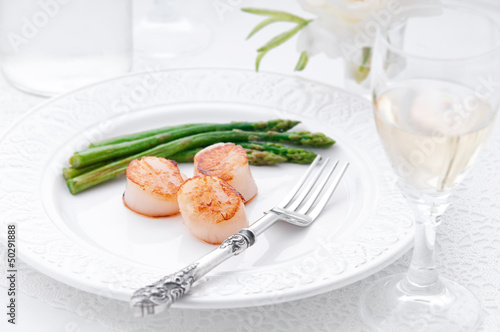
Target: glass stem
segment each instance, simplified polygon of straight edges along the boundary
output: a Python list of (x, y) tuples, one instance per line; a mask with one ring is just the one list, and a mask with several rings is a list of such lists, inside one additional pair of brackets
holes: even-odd
[(413, 203), (410, 202), (414, 209), (416, 214), (415, 235), (413, 253), (410, 266), (402, 285), (407, 292), (411, 294), (426, 294), (428, 295), (442, 292), (443, 286), (439, 279), (438, 272), (436, 268), (435, 255), (436, 231), (441, 219), (441, 217), (448, 204), (432, 202), (431, 204)]

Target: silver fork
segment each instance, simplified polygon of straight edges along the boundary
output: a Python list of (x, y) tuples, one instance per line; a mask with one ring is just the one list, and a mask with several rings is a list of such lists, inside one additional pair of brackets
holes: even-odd
[(302, 227), (308, 226), (316, 219), (327, 203), (348, 167), (348, 163), (345, 163), (335, 172), (339, 162), (331, 164), (329, 158), (323, 159), (318, 155), (304, 175), (286, 197), (277, 205), (268, 211), (259, 219), (248, 227), (229, 237), (216, 249), (179, 271), (163, 278), (152, 284), (138, 290), (132, 295), (130, 303), (135, 315), (142, 316), (158, 313), (170, 307), (172, 303), (187, 293), (195, 282), (214, 268), (229, 258), (242, 252), (254, 244), (257, 236), (261, 234), (275, 223), (280, 220)]

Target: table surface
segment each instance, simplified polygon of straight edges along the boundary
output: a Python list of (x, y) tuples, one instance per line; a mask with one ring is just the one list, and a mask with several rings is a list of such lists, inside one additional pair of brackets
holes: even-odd
[[(171, 309), (163, 315), (141, 319), (131, 318), (126, 304), (80, 291), (47, 277), (21, 262), (19, 269), (17, 323), (14, 327), (6, 322), (5, 314), (0, 314), (0, 331), (65, 331), (69, 332), (142, 331), (212, 330), (223, 331), (368, 331), (359, 320), (357, 301), (364, 287), (386, 275), (405, 271), (411, 253), (407, 253), (385, 269), (365, 279), (340, 289), (309, 298), (280, 304), (249, 308), (206, 310)], [(484, 314), (481, 331), (500, 331), (500, 211), (500, 130), (498, 121), (493, 136), (475, 167), (451, 199), (451, 204), (438, 231), (437, 261), (443, 275), (468, 287), (482, 302)], [(199, 54), (177, 59), (155, 60), (135, 57), (133, 71), (140, 71), (150, 66), (168, 68), (211, 67), (253, 69), (257, 47), (289, 26), (276, 24), (248, 41), (244, 41), (246, 34), (260, 19), (240, 12), (240, 7), (248, 6), (280, 9), (305, 15), (295, 2), (276, 0), (271, 4), (265, 1), (216, 1), (192, 1), (191, 5), (196, 4), (196, 10), (190, 12), (203, 18), (213, 28), (213, 40), (209, 47)], [(294, 75), (344, 88), (342, 62), (319, 55), (311, 59), (306, 70), (300, 73), (292, 73), (298, 55), (293, 41), (269, 53), (262, 62), (261, 70)], [(24, 113), (47, 99), (23, 93), (10, 86), (0, 76), (0, 136)], [(0, 272), (0, 303), (8, 303), (4, 268)], [(149, 2), (136, 3), (135, 16), (147, 9)], [(0, 247), (0, 259), (5, 263), (5, 248)], [(225, 7), (222, 13), (214, 8), (222, 3)]]

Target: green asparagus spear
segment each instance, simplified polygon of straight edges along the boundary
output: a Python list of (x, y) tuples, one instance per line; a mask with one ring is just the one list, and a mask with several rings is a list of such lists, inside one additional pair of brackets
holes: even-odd
[[(94, 142), (89, 145), (89, 148), (115, 144), (126, 142), (133, 141), (160, 134), (164, 134), (181, 129), (201, 127), (208, 125), (215, 125), (208, 123), (201, 123), (199, 124), (189, 124), (165, 127), (155, 129), (121, 136)], [(237, 126), (232, 128), (222, 129), (225, 130), (238, 129), (252, 131), (280, 131), (278, 132), (286, 131), (297, 125), (301, 121), (284, 120), (278, 119), (265, 122), (234, 122), (230, 123)]]
[(240, 142), (239, 145), (246, 149), (250, 149), (271, 152), (278, 155), (285, 157), (287, 162), (293, 163), (304, 164), (310, 164), (316, 158), (316, 153), (305, 149), (299, 148), (288, 147), (278, 143), (258, 143)]
[(274, 128), (281, 130), (287, 129), (296, 125), (298, 121), (284, 120), (279, 119), (266, 122), (237, 122), (221, 124), (207, 124), (175, 129), (169, 129), (167, 133), (162, 133), (129, 142), (125, 142), (109, 145), (95, 147), (77, 152), (70, 158), (71, 167), (78, 168), (84, 167), (104, 161), (132, 155), (159, 145), (165, 143), (184, 137), (206, 132), (217, 131), (224, 131), (236, 129), (252, 131), (263, 131), (274, 130)]
[(199, 123), (197, 124), (188, 124), (172, 126), (163, 127), (141, 132), (124, 135), (119, 136), (90, 143), (89, 148), (111, 145), (126, 142), (133, 141), (141, 139), (159, 134), (166, 133), (180, 129), (183, 129), (207, 125), (207, 123)]
[[(239, 142), (238, 145), (244, 147), (247, 153), (249, 164), (256, 166), (273, 165), (284, 162), (304, 164), (310, 164), (314, 159), (316, 155), (314, 152), (299, 148), (288, 147), (278, 143), (261, 143)], [(77, 168), (69, 167), (63, 168), (63, 175), (66, 180), (73, 178), (110, 163), (106, 161), (81, 168)], [(186, 163), (193, 162), (195, 154), (203, 149), (203, 146), (185, 151), (182, 151), (171, 156), (168, 158), (180, 163)]]
[[(249, 163), (252, 165), (272, 165), (262, 158), (266, 158), (265, 154), (261, 155), (254, 153), (258, 151), (272, 153), (271, 157), (273, 158), (274, 164), (281, 162), (286, 162), (304, 164), (310, 164), (316, 156), (314, 152), (300, 148), (296, 148), (288, 147), (278, 143), (261, 143), (240, 142), (236, 143), (247, 150), (247, 155), (249, 158)], [(195, 154), (203, 149), (203, 147), (199, 147), (177, 153), (169, 157), (169, 158), (181, 163), (193, 162)], [(254, 156), (251, 160), (248, 152), (251, 152)], [(276, 158), (277, 155), (283, 158)]]
[(285, 157), (275, 154), (271, 152), (265, 151), (251, 150), (246, 150), (248, 161), (250, 165), (263, 166), (268, 166), (278, 164), (286, 161)]
[(68, 180), (67, 185), (71, 193), (75, 194), (98, 184), (112, 179), (124, 174), (130, 161), (146, 156), (154, 156), (167, 158), (181, 151), (190, 149), (201, 146), (205, 146), (219, 142), (272, 141), (297, 145), (306, 145), (314, 147), (328, 147), (334, 144), (334, 140), (321, 133), (297, 132), (286, 132), (280, 133), (271, 131), (267, 132), (249, 132), (238, 130), (231, 131), (211, 132), (189, 136), (159, 145), (153, 148), (111, 163), (109, 164)]
[(63, 168), (63, 176), (65, 180), (67, 180), (78, 176), (86, 173), (93, 170), (106, 165), (110, 163), (109, 161), (104, 161), (106, 162), (102, 162), (94, 164), (84, 167), (80, 168), (68, 167)]
[[(246, 149), (249, 164), (256, 166), (274, 165), (278, 163), (289, 162), (305, 164), (310, 164), (316, 155), (314, 152), (298, 148), (290, 148), (278, 143), (255, 143), (239, 142), (238, 144)], [(65, 181), (103, 166), (110, 163), (106, 161), (80, 168), (67, 167), (63, 168), (63, 174)], [(176, 153), (168, 158), (180, 163), (188, 163), (193, 162), (195, 154), (203, 149), (205, 147), (200, 147)]]
[[(274, 165), (278, 163), (286, 162), (287, 159), (285, 157), (275, 154), (271, 152), (259, 150), (245, 149), (247, 154), (248, 161), (250, 165), (259, 166)], [(188, 163), (193, 162), (195, 154), (200, 151), (204, 148), (200, 147), (180, 152), (168, 157), (173, 160), (179, 163)]]
[[(304, 149), (284, 146), (284, 145), (277, 143), (238, 142), (237, 144), (245, 148), (247, 152), (251, 151), (256, 156), (255, 159), (250, 158), (249, 153), (247, 153), (250, 165), (269, 165), (284, 162), (303, 164), (310, 164), (314, 159), (316, 155), (314, 152)], [(63, 175), (66, 180), (73, 178), (110, 163), (110, 161), (106, 161), (81, 168), (77, 168), (69, 167), (63, 168)], [(203, 149), (203, 146), (185, 151), (182, 151), (171, 156), (169, 158), (181, 163), (185, 163), (192, 162), (196, 153)], [(273, 155), (261, 155), (255, 154), (255, 151), (264, 151), (275, 154)], [(284, 158), (279, 158), (274, 155), (278, 155)]]

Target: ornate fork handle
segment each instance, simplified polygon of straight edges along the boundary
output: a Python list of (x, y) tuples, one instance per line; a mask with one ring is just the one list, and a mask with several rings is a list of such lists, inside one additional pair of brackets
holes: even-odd
[(136, 316), (143, 316), (160, 312), (170, 307), (176, 300), (180, 298), (188, 292), (193, 284), (212, 269), (230, 257), (237, 255), (244, 251), (255, 243), (256, 236), (252, 230), (248, 229), (243, 229), (226, 239), (220, 246), (205, 256), (177, 272), (163, 278), (152, 284), (138, 290), (132, 295), (131, 301), (131, 305)]
[(325, 207), (347, 168), (347, 162), (336, 175), (332, 176), (339, 162), (335, 162), (332, 166), (329, 162), (329, 157), (325, 159), (319, 167), (318, 163), (323, 159), (318, 155), (300, 180), (295, 184), (294, 188), (280, 203), (270, 210), (262, 217), (238, 233), (229, 237), (219, 247), (197, 261), (180, 271), (164, 278), (153, 284), (137, 291), (132, 296), (131, 303), (136, 315), (154, 314), (167, 308), (176, 300), (181, 297), (189, 291), (194, 282), (227, 259), (242, 252), (254, 244), (256, 237), (261, 234), (279, 220), (282, 220), (295, 225), (304, 227), (310, 225)]

